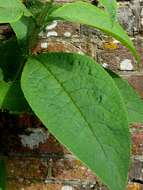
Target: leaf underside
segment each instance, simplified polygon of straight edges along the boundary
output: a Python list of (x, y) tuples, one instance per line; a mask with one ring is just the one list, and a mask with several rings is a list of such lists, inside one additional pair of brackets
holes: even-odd
[(128, 113), (128, 117), (129, 123), (143, 123), (143, 101), (139, 95), (128, 82), (120, 77), (116, 74), (111, 71), (109, 71), (109, 73), (112, 77), (116, 84), (118, 88), (119, 89), (122, 96)]
[(118, 190), (124, 190), (126, 185), (130, 154), (130, 136), (128, 126), (127, 118), (123, 103), (118, 90), (112, 79), (104, 70), (104, 69), (88, 57), (74, 54), (58, 53), (53, 53), (49, 54), (43, 54), (29, 59), (24, 68), (21, 81), (22, 89), (26, 98), (32, 109), (54, 136), (61, 142), (83, 162), (92, 169), (111, 190), (115, 190), (118, 186)]

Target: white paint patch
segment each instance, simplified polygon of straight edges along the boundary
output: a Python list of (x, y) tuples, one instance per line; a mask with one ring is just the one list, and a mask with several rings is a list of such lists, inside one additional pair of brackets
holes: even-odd
[(46, 42), (42, 42), (41, 45), (42, 50), (43, 49), (47, 49), (48, 47), (48, 43)]
[(118, 44), (121, 43), (117, 40), (113, 40), (114, 45), (115, 44)]
[(143, 18), (141, 18), (141, 24), (143, 27)]
[(64, 35), (66, 37), (71, 37), (71, 33), (69, 32), (65, 32)]
[(54, 36), (58, 36), (57, 32), (55, 31), (51, 31), (47, 33), (47, 37)]
[(108, 68), (108, 64), (107, 63), (103, 63), (102, 66), (104, 68)]
[(140, 14), (141, 14), (141, 17), (143, 17), (143, 7)]
[(133, 37), (129, 38), (132, 40), (135, 40), (135, 38)]
[(132, 61), (128, 59), (124, 59), (120, 64), (120, 70), (125, 71), (133, 71), (134, 69), (132, 63)]
[(71, 186), (66, 185), (62, 187), (61, 190), (73, 190), (75, 189)]
[(47, 30), (51, 30), (55, 28), (57, 25), (57, 21), (53, 21), (50, 25), (47, 25), (45, 29)]
[(30, 135), (19, 135), (20, 139), (21, 137), (21, 142), (24, 147), (27, 147), (31, 149), (38, 148), (39, 144), (41, 143), (45, 143), (47, 140), (49, 136), (49, 133), (44, 131), (41, 129), (39, 129), (29, 128), (28, 131), (31, 132)]
[(94, 188), (96, 184), (91, 184), (90, 187), (92, 190)]

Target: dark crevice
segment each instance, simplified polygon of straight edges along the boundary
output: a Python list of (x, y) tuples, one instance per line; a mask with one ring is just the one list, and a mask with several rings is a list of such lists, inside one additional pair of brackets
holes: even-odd
[(98, 0), (92, 0), (91, 3), (96, 6), (98, 5)]
[(131, 182), (141, 184), (143, 184), (143, 180), (137, 179), (132, 179)]

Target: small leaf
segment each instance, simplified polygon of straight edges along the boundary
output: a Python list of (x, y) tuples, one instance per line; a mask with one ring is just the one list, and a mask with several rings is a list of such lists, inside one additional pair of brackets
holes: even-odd
[(118, 186), (118, 190), (124, 190), (126, 186), (130, 155), (130, 136), (129, 132), (126, 112), (120, 95), (112, 79), (104, 70), (101, 66), (88, 57), (74, 54), (60, 53), (52, 53), (50, 54), (45, 54), (29, 59), (24, 68), (21, 81), (22, 89), (27, 100), (32, 109), (54, 136), (70, 150), (83, 162), (95, 172), (110, 189), (115, 190)]
[(21, 18), (21, 19), (16, 22), (11, 23), (11, 26), (14, 31), (16, 34), (17, 39), (21, 41), (26, 40), (25, 38), (26, 38), (28, 31), (27, 23), (27, 19), (24, 17)]
[(30, 16), (31, 14), (26, 8), (23, 3), (19, 0), (0, 0), (0, 23), (9, 23), (14, 22), (20, 19), (23, 14), (26, 16)]
[(20, 83), (19, 81), (11, 82), (0, 81), (0, 109), (6, 109), (10, 111), (12, 113), (16, 114), (22, 112), (29, 112), (30, 114), (31, 110), (29, 106), (25, 99), (21, 90)]
[(62, 6), (63, 7), (58, 8), (51, 13), (51, 17), (54, 19), (60, 19), (73, 22), (84, 24), (97, 28), (106, 33), (112, 36), (118, 40), (130, 50), (138, 62), (139, 62), (139, 57), (137, 52), (132, 42), (126, 33), (123, 29), (119, 24), (118, 22), (114, 22), (114, 24), (112, 27), (110, 16), (104, 11), (88, 3), (82, 2), (78, 1), (80, 2), (67, 3)]
[(109, 71), (110, 76), (111, 75), (115, 82), (123, 98), (126, 108), (128, 112), (128, 118), (130, 123), (143, 123), (143, 101), (139, 95), (128, 82), (120, 77), (116, 74), (111, 71)]
[(24, 16), (16, 22), (10, 23), (11, 26), (16, 35), (19, 45), (23, 53), (27, 54), (26, 50), (27, 51), (29, 51), (29, 45), (31, 42), (31, 40), (30, 35), (33, 30), (34, 26), (35, 28), (35, 23), (33, 18), (31, 17), (26, 17)]

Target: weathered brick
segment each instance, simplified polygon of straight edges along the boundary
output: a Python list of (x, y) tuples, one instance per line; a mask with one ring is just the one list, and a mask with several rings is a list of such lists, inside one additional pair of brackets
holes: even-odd
[(132, 153), (134, 155), (142, 155), (143, 157), (143, 125), (135, 124), (137, 125), (133, 125), (131, 129), (132, 129), (132, 146), (133, 144), (132, 149), (133, 150)]
[(134, 180), (138, 180), (143, 181), (143, 162), (142, 162), (138, 160), (132, 160), (132, 161), (129, 174), (129, 179), (133, 181)]

